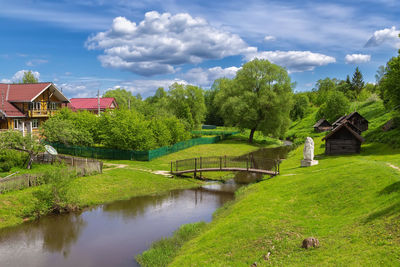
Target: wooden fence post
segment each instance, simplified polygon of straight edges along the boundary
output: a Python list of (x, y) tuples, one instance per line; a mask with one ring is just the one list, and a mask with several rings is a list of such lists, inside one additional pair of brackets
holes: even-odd
[(227, 167), (226, 164), (226, 158), (227, 158), (225, 154), (224, 158), (225, 156), (225, 165), (224, 163), (225, 169)]
[(249, 156), (247, 156), (246, 163), (247, 172), (249, 169)]
[(172, 160), (170, 166), (171, 164), (171, 175), (173, 171), (173, 163)]
[(220, 170), (222, 170), (222, 155), (220, 158)]
[[(202, 157), (200, 157), (200, 170), (202, 169)], [(202, 178), (202, 172), (200, 171), (200, 178)]]

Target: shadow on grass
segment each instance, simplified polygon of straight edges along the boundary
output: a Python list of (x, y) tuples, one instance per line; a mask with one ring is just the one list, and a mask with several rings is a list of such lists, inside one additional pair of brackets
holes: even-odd
[(383, 195), (390, 194), (398, 192), (400, 192), (400, 181), (399, 181), (397, 182), (396, 182), (386, 187), (381, 191), (380, 190), (379, 195)]
[(400, 202), (398, 202), (384, 209), (378, 211), (371, 214), (365, 219), (365, 223), (368, 223), (382, 217), (386, 217), (397, 214), (400, 214)]

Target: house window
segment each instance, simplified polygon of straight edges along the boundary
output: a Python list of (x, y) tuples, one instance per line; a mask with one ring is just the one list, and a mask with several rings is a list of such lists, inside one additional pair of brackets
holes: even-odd
[(30, 122), (32, 123), (32, 127), (33, 129), (37, 129), (39, 126), (39, 120), (38, 119), (34, 119)]
[(50, 110), (56, 110), (57, 108), (57, 103), (55, 102), (49, 102), (48, 107)]
[(31, 102), (29, 106), (31, 110), (40, 110), (41, 108), (41, 103), (39, 102)]
[(22, 125), (22, 123), (20, 119), (14, 119), (14, 129), (20, 129)]

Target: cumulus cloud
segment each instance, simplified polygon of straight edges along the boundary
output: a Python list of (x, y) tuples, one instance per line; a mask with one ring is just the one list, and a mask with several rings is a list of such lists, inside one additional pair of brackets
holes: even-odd
[(209, 69), (198, 68), (194, 68), (190, 70), (184, 74), (184, 78), (191, 83), (195, 84), (196, 85), (207, 87), (211, 86), (214, 81), (219, 78), (225, 77), (227, 78), (231, 78), (235, 77), (236, 73), (240, 68), (232, 66), (233, 67), (223, 68), (222, 69), (219, 65), (218, 67), (209, 68)]
[(384, 42), (388, 42), (392, 44), (394, 46), (399, 48), (400, 46), (400, 37), (399, 39), (400, 30), (396, 30), (396, 26), (394, 26), (390, 28), (386, 28), (382, 30), (375, 31), (371, 38), (369, 39), (365, 45), (365, 47), (375, 47), (380, 45), (384, 43)]
[(127, 70), (145, 76), (160, 74), (175, 73), (177, 65), (189, 63), (198, 63), (208, 59), (220, 59), (228, 56), (244, 54), (257, 51), (255, 47), (250, 47), (238, 35), (215, 28), (202, 18), (194, 18), (185, 12), (174, 15), (152, 11), (145, 14), (145, 19), (137, 24), (124, 17), (115, 18), (110, 29), (104, 32), (100, 32), (88, 38), (85, 46), (90, 50), (96, 49), (105, 51), (103, 55), (98, 57), (103, 66)]
[(289, 72), (298, 72), (314, 70), (316, 66), (321, 66), (336, 62), (336, 59), (333, 57), (318, 53), (314, 53), (309, 51), (281, 51), (264, 51), (255, 53), (251, 53), (246, 56), (246, 60), (251, 60), (256, 58), (261, 59), (266, 59), (273, 63), (287, 68)]
[(276, 39), (276, 37), (271, 35), (268, 35), (264, 37), (264, 41), (268, 42), (271, 41), (275, 41)]
[(370, 55), (362, 54), (347, 54), (345, 57), (345, 62), (348, 64), (356, 64), (365, 63), (370, 61), (371, 57)]
[[(5, 78), (1, 79), (0, 83), (16, 83), (22, 81), (22, 79), (24, 75), (24, 73), (30, 71), (28, 70), (21, 70), (17, 72), (16, 72), (11, 79)], [(40, 80), (40, 73), (36, 71), (31, 71), (35, 78), (39, 80)]]

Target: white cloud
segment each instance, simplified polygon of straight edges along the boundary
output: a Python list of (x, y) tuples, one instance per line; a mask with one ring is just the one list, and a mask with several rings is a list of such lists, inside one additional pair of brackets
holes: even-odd
[(226, 68), (222, 68), (219, 66), (211, 68), (207, 69), (199, 68), (194, 68), (190, 70), (184, 74), (184, 78), (189, 82), (196, 85), (207, 87), (211, 86), (212, 84), (216, 79), (225, 77), (227, 78), (231, 78), (235, 77), (236, 73), (240, 68), (234, 66)]
[(348, 64), (357, 64), (369, 62), (371, 60), (371, 56), (370, 55), (362, 54), (347, 54), (345, 57), (345, 62)]
[[(17, 72), (16, 72), (11, 79), (3, 78), (0, 82), (3, 83), (11, 83), (18, 82), (22, 81), (22, 79), (24, 75), (24, 73), (30, 71), (28, 70), (21, 70)], [(35, 78), (39, 80), (40, 80), (40, 73), (36, 71), (31, 71)]]
[(400, 37), (399, 39), (400, 30), (396, 30), (396, 26), (394, 26), (390, 28), (386, 28), (382, 30), (375, 31), (371, 38), (369, 39), (365, 45), (365, 47), (373, 47), (378, 46), (384, 43), (384, 42), (388, 42), (392, 44), (394, 46), (398, 48), (400, 47)]
[(186, 80), (180, 79), (163, 79), (159, 80), (138, 80), (122, 82), (108, 89), (123, 88), (132, 92), (133, 95), (140, 94), (143, 96), (148, 96), (152, 95), (156, 92), (157, 88), (162, 87), (168, 90), (169, 86), (176, 82), (176, 83), (185, 84), (189, 84)]
[(276, 37), (271, 35), (268, 35), (264, 37), (264, 41), (268, 42), (271, 41), (275, 41), (276, 39)]
[(42, 64), (48, 63), (48, 60), (42, 59), (32, 59), (34, 60), (27, 61), (26, 64), (28, 66), (33, 67), (31, 66), (36, 66)]
[(261, 59), (266, 59), (273, 63), (287, 68), (291, 72), (298, 72), (314, 70), (316, 66), (321, 66), (336, 62), (336, 59), (333, 57), (318, 53), (314, 53), (309, 51), (262, 51), (255, 53), (251, 53), (246, 56), (246, 60), (251, 60), (256, 58)]
[(137, 24), (123, 17), (115, 18), (110, 29), (104, 32), (100, 32), (88, 38), (85, 46), (90, 50), (97, 49), (105, 51), (99, 58), (103, 66), (127, 70), (144, 76), (172, 73), (176, 72), (176, 66), (188, 63), (198, 63), (208, 59), (220, 59), (228, 56), (244, 54), (257, 51), (255, 47), (250, 47), (238, 35), (215, 28), (202, 18), (194, 18), (185, 12), (174, 15), (152, 11), (145, 14), (145, 19)]

